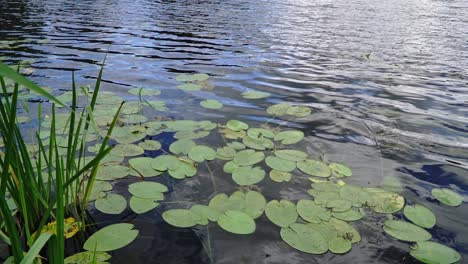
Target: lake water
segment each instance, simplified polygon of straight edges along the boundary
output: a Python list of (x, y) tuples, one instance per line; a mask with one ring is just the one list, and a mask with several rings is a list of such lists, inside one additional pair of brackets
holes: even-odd
[[(52, 87), (56, 95), (71, 87), (71, 72), (75, 71), (78, 84), (93, 84), (102, 60), (107, 52), (103, 89), (135, 101), (127, 92), (132, 87), (158, 88), (170, 111), (162, 114), (170, 118), (222, 121), (237, 119), (258, 125), (270, 119), (264, 110), (272, 104), (283, 102), (310, 106), (314, 114), (301, 121), (270, 121), (279, 125), (303, 130), (306, 137), (300, 147), (313, 156), (346, 164), (353, 168), (353, 176), (346, 181), (363, 186), (382, 186), (385, 177), (399, 178), (404, 187), (403, 195), (410, 204), (424, 204), (437, 216), (437, 226), (430, 230), (436, 241), (454, 248), (463, 256), (462, 263), (468, 263), (468, 207), (465, 203), (458, 207), (448, 207), (437, 202), (431, 195), (431, 188), (447, 187), (463, 195), (468, 195), (468, 2), (464, 0), (371, 1), (367, 0), (298, 0), (164, 1), (134, 0), (30, 1), (0, 0), (0, 57), (6, 61), (31, 60), (34, 71), (29, 77), (41, 85)], [(294, 250), (282, 241), (278, 229), (264, 216), (257, 220), (257, 230), (254, 235), (240, 236), (227, 233), (214, 224), (192, 229), (180, 229), (166, 224), (160, 216), (164, 210), (182, 207), (176, 203), (166, 203), (151, 212), (136, 216), (129, 210), (117, 218), (95, 212), (97, 221), (127, 221), (135, 224), (141, 235), (131, 246), (113, 252), (112, 263), (211, 263), (253, 263), (418, 263), (408, 255), (410, 245), (385, 235), (381, 229), (385, 216), (375, 215), (354, 224), (364, 239), (345, 255), (310, 255)], [(200, 176), (177, 182), (166, 177), (156, 179), (172, 187), (165, 201), (207, 202), (216, 192), (232, 193), (238, 187), (222, 169), (222, 162), (211, 165), (218, 185), (214, 188), (205, 169), (200, 167)], [(267, 199), (301, 199), (307, 197), (307, 181), (298, 178), (285, 185), (266, 180), (259, 186)], [(175, 77), (182, 73), (208, 73), (213, 90), (188, 92), (177, 90)], [(207, 98), (222, 101), (225, 107), (216, 111), (200, 108), (199, 102)], [(267, 99), (245, 100), (240, 93), (254, 90), (273, 94)], [(114, 184), (124, 193), (130, 180), (123, 180)], [(174, 139), (161, 136), (157, 138), (166, 148)], [(2, 41), (7, 41), (12, 45), (1, 45)]]

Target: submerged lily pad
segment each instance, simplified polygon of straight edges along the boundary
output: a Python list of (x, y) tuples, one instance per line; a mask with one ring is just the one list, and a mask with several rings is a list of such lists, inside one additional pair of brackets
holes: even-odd
[(168, 223), (174, 226), (184, 228), (192, 227), (196, 225), (197, 225), (201, 218), (201, 217), (196, 214), (190, 210), (184, 209), (170, 209), (172, 210), (165, 211), (162, 215), (163, 219)]
[(387, 220), (384, 224), (383, 228), (385, 232), (391, 236), (403, 241), (413, 242), (424, 241), (431, 239), (432, 235), (422, 228), (418, 226), (404, 221), (394, 220)]
[(461, 258), (461, 256), (458, 252), (451, 248), (441, 244), (435, 242), (427, 241), (422, 241), (411, 247), (410, 255), (420, 261), (424, 263), (431, 264), (449, 264), (458, 262)]
[(222, 102), (221, 102), (217, 100), (208, 99), (208, 100), (201, 101), (200, 104), (203, 107), (209, 109), (221, 109), (223, 106)]
[(442, 189), (432, 189), (432, 195), (438, 200), (442, 203), (446, 205), (455, 207), (461, 205), (463, 201), (463, 197), (459, 194), (449, 189), (445, 188), (440, 188)]
[(123, 212), (127, 206), (127, 202), (125, 198), (121, 195), (117, 194), (108, 194), (106, 197), (100, 198), (95, 201), (95, 205), (96, 209), (104, 213), (109, 214), (119, 214)]
[(130, 199), (130, 207), (134, 212), (138, 214), (142, 214), (147, 212), (159, 206), (159, 202), (158, 204), (159, 199), (149, 198), (141, 198), (134, 196), (133, 195)]
[(133, 229), (135, 225), (126, 223), (120, 223), (104, 227), (89, 237), (85, 243), (83, 247), (86, 250), (104, 252), (115, 250), (123, 247), (129, 244), (134, 241), (138, 234), (138, 230)]
[(255, 222), (248, 214), (238, 211), (229, 210), (222, 214), (219, 218), (218, 222), (217, 222), (220, 227), (227, 231), (231, 233), (238, 234), (250, 234), (254, 232), (256, 228)]
[(209, 79), (209, 74), (199, 73), (197, 74), (190, 75), (188, 74), (181, 74), (177, 76), (176, 75), (176, 80), (180, 82), (192, 82), (196, 81), (200, 82), (205, 81)]
[(322, 233), (308, 225), (298, 223), (294, 223), (288, 227), (283, 227), (280, 233), (282, 238), (287, 244), (296, 249), (303, 252), (313, 254), (322, 254), (328, 251), (328, 242)]
[(303, 139), (304, 138), (304, 134), (302, 131), (296, 130), (291, 130), (287, 131), (282, 131), (275, 135), (274, 140), (277, 141), (281, 141), (281, 143), (285, 145), (289, 144), (293, 144), (297, 143)]
[(278, 226), (283, 227), (288, 227), (292, 224), (296, 222), (298, 215), (295, 204), (287, 200), (283, 200), (277, 201), (278, 200), (273, 200), (267, 203), (265, 210), (265, 213), (269, 220)]
[(405, 216), (412, 222), (415, 224), (424, 228), (432, 228), (436, 223), (436, 218), (434, 214), (433, 214), (431, 210), (421, 205), (416, 205), (412, 206), (406, 206), (403, 211)]
[(242, 97), (248, 99), (259, 99), (264, 98), (270, 96), (270, 93), (263, 92), (257, 91), (250, 91), (242, 93)]
[(307, 160), (299, 162), (297, 162), (297, 165), (298, 169), (307, 174), (318, 177), (329, 177), (331, 176), (331, 172), (328, 166), (324, 163), (320, 161), (308, 159)]
[(144, 149), (139, 146), (132, 144), (118, 144), (112, 149), (111, 153), (112, 155), (129, 157), (132, 156), (136, 156), (140, 155), (144, 153)]

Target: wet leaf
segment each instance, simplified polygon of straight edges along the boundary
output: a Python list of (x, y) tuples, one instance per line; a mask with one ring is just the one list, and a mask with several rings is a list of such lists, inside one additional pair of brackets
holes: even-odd
[(400, 210), (404, 207), (405, 203), (405, 201), (403, 197), (395, 193), (384, 191), (379, 191), (371, 193), (371, 194), (374, 211), (378, 213), (394, 213)]
[(217, 100), (208, 99), (208, 100), (201, 101), (200, 104), (203, 107), (209, 109), (221, 109), (223, 106), (222, 102), (221, 102)]
[(232, 178), (237, 184), (242, 185), (252, 185), (262, 181), (265, 176), (265, 171), (259, 167), (255, 167), (248, 166), (244, 167), (240, 167), (234, 170), (233, 175), (232, 173)]
[(273, 181), (281, 183), (282, 182), (288, 182), (291, 180), (292, 176), (292, 174), (288, 172), (284, 172), (275, 170), (271, 170), (269, 174), (270, 177)]
[(328, 251), (328, 242), (324, 236), (318, 231), (305, 224), (294, 223), (289, 227), (283, 227), (280, 232), (282, 238), (287, 244), (296, 249), (303, 252), (313, 254), (322, 254)]
[(452, 248), (446, 246), (435, 242), (426, 241), (419, 242), (411, 248), (410, 255), (420, 261), (424, 263), (431, 264), (449, 264), (458, 262), (461, 258), (460, 254)]
[(250, 234), (254, 232), (256, 228), (255, 222), (248, 214), (238, 211), (229, 210), (220, 216), (218, 221), (218, 225), (225, 230), (231, 233), (238, 234)]
[(289, 172), (293, 171), (296, 167), (296, 162), (285, 160), (279, 158), (274, 156), (267, 156), (265, 160), (266, 164), (271, 168), (275, 170), (285, 172)]
[(132, 175), (136, 176), (151, 177), (158, 176), (162, 174), (162, 172), (154, 169), (151, 166), (152, 161), (153, 163), (153, 159), (148, 157), (136, 157), (138, 158), (133, 158), (128, 161), (130, 165), (135, 171), (131, 172)]
[(352, 226), (346, 222), (332, 217), (327, 224), (333, 227), (333, 228), (336, 232), (336, 236), (339, 236), (344, 237), (349, 240), (353, 243), (356, 243), (361, 241), (361, 237), (358, 231)]
[(331, 212), (325, 208), (321, 206), (316, 204), (314, 201), (310, 200), (303, 200), (305, 199), (301, 200), (297, 203), (297, 211), (300, 217), (311, 223), (319, 223), (323, 221), (328, 221), (331, 217)]
[(130, 207), (132, 211), (138, 214), (142, 214), (147, 212), (159, 206), (158, 199), (148, 198), (141, 198), (134, 196), (133, 195), (130, 199)]
[(163, 219), (169, 224), (177, 227), (184, 228), (192, 227), (198, 224), (198, 223), (201, 219), (201, 217), (194, 213), (190, 210), (184, 209), (170, 209), (172, 210), (165, 211), (162, 215)]
[(352, 175), (352, 170), (348, 167), (342, 164), (336, 163), (330, 163), (329, 166), (332, 172), (335, 176), (348, 177)]
[(246, 136), (246, 132), (243, 130), (238, 131), (234, 131), (230, 129), (220, 129), (219, 131), (222, 135), (223, 133), (224, 138), (231, 139), (235, 139), (242, 138)]
[(202, 162), (206, 160), (212, 160), (216, 158), (216, 151), (211, 148), (207, 146), (202, 145), (198, 145), (194, 147), (188, 152), (188, 154), (189, 158), (197, 162)]
[(80, 252), (68, 257), (64, 259), (64, 263), (67, 264), (93, 264), (93, 260), (95, 260), (97, 264), (106, 264), (109, 262), (104, 262), (112, 258), (110, 257), (112, 256), (105, 252), (100, 252), (87, 251), (83, 252)]
[(303, 117), (307, 116), (311, 114), (311, 110), (309, 107), (305, 106), (292, 106), (287, 109), (286, 114), (298, 117)]
[(296, 150), (292, 150), (288, 149), (289, 150), (277, 150), (274, 152), (276, 156), (282, 159), (292, 161), (296, 161), (296, 162), (300, 161), (304, 161), (307, 157), (308, 155), (304, 152)]
[(153, 199), (163, 200), (163, 193), (168, 191), (167, 187), (165, 185), (155, 182), (149, 182), (145, 181), (143, 182), (139, 182), (130, 184), (128, 187), (128, 191), (133, 195), (140, 198)]
[(145, 103), (145, 105), (147, 105), (154, 109), (154, 110), (164, 112), (168, 110), (167, 106), (166, 108), (166, 103), (165, 101), (155, 100), (146, 100)]
[(299, 162), (297, 162), (297, 165), (298, 169), (307, 174), (318, 177), (329, 177), (331, 176), (331, 172), (328, 166), (324, 163), (320, 161), (308, 159), (307, 160)]
[(337, 199), (335, 200), (331, 200), (326, 203), (326, 207), (332, 209), (332, 211), (337, 212), (342, 212), (347, 211), (351, 209), (352, 205), (351, 201), (347, 200)]
[(181, 140), (184, 139), (195, 139), (202, 138), (208, 136), (210, 132), (208, 131), (178, 131), (174, 136), (174, 138)]
[(285, 145), (289, 144), (293, 144), (297, 143), (303, 139), (304, 138), (304, 134), (302, 131), (294, 130), (291, 130), (287, 131), (283, 131), (278, 133), (274, 138), (275, 141), (281, 141), (281, 143)]
[(421, 205), (417, 205), (409, 206), (407, 205), (404, 209), (404, 214), (409, 220), (415, 224), (424, 228), (432, 228), (436, 223), (436, 218), (432, 211), (429, 209)]
[(169, 175), (177, 179), (183, 179), (186, 177), (191, 177), (195, 175), (197, 171), (196, 167), (195, 166), (192, 162), (192, 161), (185, 160), (181, 160), (179, 161), (180, 165), (174, 170), (168, 170)]
[(432, 194), (437, 200), (446, 205), (456, 207), (462, 204), (463, 200), (463, 197), (459, 194), (449, 189), (445, 188), (440, 188), (442, 189), (432, 189)]
[(254, 150), (249, 149), (238, 152), (234, 157), (234, 162), (239, 165), (242, 166), (246, 166), (255, 164), (262, 161), (265, 157), (263, 152), (258, 152)]
[(248, 99), (259, 99), (264, 98), (270, 96), (270, 93), (255, 91), (250, 91), (242, 93), (242, 97)]
[(108, 214), (119, 214), (123, 212), (126, 208), (127, 206), (127, 202), (125, 198), (121, 195), (117, 194), (108, 194), (106, 197), (100, 198), (95, 201), (95, 208), (101, 212)]
[(83, 247), (85, 250), (96, 251), (106, 251), (104, 252), (115, 250), (123, 247), (129, 244), (134, 241), (138, 234), (138, 230), (133, 229), (134, 225), (126, 223), (120, 223), (104, 227), (89, 237), (85, 243)]
[(242, 130), (246, 130), (250, 127), (249, 126), (248, 124), (238, 120), (230, 120), (226, 123), (226, 127), (232, 130), (237, 132)]
[(279, 103), (281, 104), (276, 104), (271, 106), (266, 109), (267, 113), (273, 115), (277, 116), (281, 116), (286, 115), (288, 109), (292, 107), (288, 104), (284, 103)]
[(386, 233), (391, 236), (400, 240), (405, 241), (411, 242), (424, 241), (431, 239), (432, 235), (422, 228), (408, 222), (396, 220), (387, 220), (384, 224), (383, 228)]
[(275, 200), (271, 200), (273, 201), (268, 202), (265, 209), (265, 213), (269, 220), (278, 226), (283, 227), (288, 227), (292, 224), (296, 222), (298, 215), (295, 204), (287, 200), (283, 200), (279, 201)]

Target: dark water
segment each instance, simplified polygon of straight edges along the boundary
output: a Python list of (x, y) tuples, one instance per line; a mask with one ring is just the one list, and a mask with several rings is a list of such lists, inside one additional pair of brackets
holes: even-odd
[[(160, 88), (173, 117), (191, 119), (208, 119), (221, 121), (231, 118), (260, 122), (267, 120), (264, 109), (277, 102), (291, 102), (310, 106), (316, 113), (302, 123), (290, 122), (284, 125), (299, 128), (306, 132), (305, 149), (310, 153), (321, 153), (326, 159), (349, 164), (355, 172), (350, 182), (364, 186), (381, 186), (384, 177), (398, 177), (406, 188), (403, 195), (409, 203), (420, 203), (432, 209), (437, 217), (437, 226), (431, 231), (436, 241), (455, 248), (462, 254), (464, 263), (468, 262), (467, 204), (454, 208), (441, 205), (431, 197), (430, 190), (435, 187), (449, 187), (464, 195), (468, 194), (468, 2), (464, 0), (420, 0), (408, 1), (330, 0), (184, 1), (114, 0), (54, 1), (18, 1), (0, 0), (0, 56), (9, 62), (31, 60), (34, 71), (30, 77), (42, 85), (53, 87), (57, 94), (70, 87), (71, 71), (75, 71), (80, 84), (93, 83), (103, 57), (109, 51), (104, 78), (106, 89), (125, 96), (131, 87)], [(347, 255), (307, 255), (294, 250), (281, 241), (278, 230), (264, 216), (257, 221), (257, 232), (252, 236), (237, 236), (228, 234), (215, 225), (198, 229), (178, 229), (165, 224), (159, 215), (166, 209), (182, 206), (168, 203), (149, 213), (137, 217), (128, 210), (123, 218), (135, 224), (142, 235), (130, 246), (113, 253), (112, 263), (210, 263), (209, 247), (214, 263), (415, 263), (408, 254), (409, 244), (385, 236), (382, 232), (382, 216), (373, 216), (355, 225), (364, 238)], [(213, 164), (218, 185), (214, 191), (206, 172), (188, 181), (176, 182), (165, 179), (171, 190), (166, 201), (207, 201), (215, 191), (231, 193), (236, 187), (217, 165)], [(291, 184), (280, 185), (269, 182), (262, 185), (262, 191), (268, 200), (281, 198), (295, 200), (305, 197), (306, 182), (295, 180)], [(208, 73), (215, 88), (211, 91), (188, 93), (176, 89), (175, 76), (180, 73)], [(217, 112), (204, 110), (197, 105), (205, 97), (223, 101), (225, 107)], [(239, 94), (248, 90), (266, 91), (274, 96), (260, 100), (245, 100)], [(1, 44), (5, 40), (21, 41), (8, 46)], [(113, 219), (97, 215), (101, 221)], [(118, 182), (125, 189), (127, 182)]]

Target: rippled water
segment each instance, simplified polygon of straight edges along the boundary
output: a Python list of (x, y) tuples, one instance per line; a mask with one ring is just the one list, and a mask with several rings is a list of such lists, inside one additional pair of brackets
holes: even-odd
[[(430, 189), (440, 186), (449, 187), (464, 195), (468, 192), (468, 2), (464, 0), (417, 0), (411, 1), (327, 0), (187, 1), (112, 0), (54, 1), (0, 1), (0, 56), (7, 61), (32, 60), (34, 69), (31, 78), (42, 85), (53, 87), (57, 94), (70, 87), (71, 71), (75, 71), (80, 84), (93, 83), (105, 52), (109, 53), (104, 77), (106, 89), (127, 97), (127, 90), (134, 87), (159, 88), (171, 111), (172, 117), (190, 119), (211, 119), (221, 122), (227, 118), (247, 119), (253, 122), (264, 122), (269, 118), (263, 110), (275, 102), (289, 102), (310, 106), (316, 112), (304, 122), (289, 122), (283, 125), (300, 128), (306, 133), (306, 150), (327, 159), (348, 164), (355, 170), (351, 182), (364, 186), (380, 186), (385, 176), (399, 177), (405, 187), (404, 197), (411, 203), (421, 203), (432, 209), (437, 217), (437, 227), (431, 231), (436, 240), (457, 249), (467, 262), (468, 254), (467, 205), (451, 208), (439, 204), (430, 195)], [(364, 239), (344, 256), (329, 254), (318, 256), (298, 253), (281, 241), (278, 230), (263, 217), (257, 222), (258, 230), (252, 236), (233, 236), (214, 226), (210, 226), (211, 253), (217, 263), (414, 263), (407, 253), (409, 245), (384, 236), (378, 218), (356, 224)], [(210, 257), (202, 243), (208, 240), (206, 229), (188, 230), (170, 227), (161, 220), (160, 213), (172, 206), (168, 204), (143, 216), (125, 215), (125, 219), (135, 223), (142, 234), (134, 244), (113, 254), (112, 263), (209, 263)], [(207, 200), (213, 193), (208, 177), (201, 176), (193, 181), (171, 182), (172, 190), (169, 200)], [(209, 73), (213, 91), (187, 93), (176, 89), (175, 76), (180, 73)], [(268, 200), (282, 198), (295, 200), (305, 197), (305, 193), (288, 185), (265, 183), (262, 190)], [(216, 112), (199, 108), (199, 101), (206, 98), (220, 99), (226, 107)], [(265, 100), (244, 100), (239, 93), (251, 90), (265, 91), (274, 95)], [(217, 191), (231, 193), (235, 188), (228, 178), (220, 176)], [(3, 40), (21, 40), (19, 44), (1, 46)], [(303, 186), (305, 182), (298, 180), (292, 183)]]

